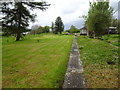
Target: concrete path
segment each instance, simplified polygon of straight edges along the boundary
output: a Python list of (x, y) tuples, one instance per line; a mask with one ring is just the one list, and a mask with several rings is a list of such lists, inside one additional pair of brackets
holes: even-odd
[(85, 88), (85, 79), (83, 75), (82, 74), (83, 71), (82, 62), (80, 59), (80, 57), (79, 50), (77, 44), (76, 37), (75, 35), (74, 40), (72, 46), (69, 60), (67, 69), (64, 82), (63, 87), (64, 88)]

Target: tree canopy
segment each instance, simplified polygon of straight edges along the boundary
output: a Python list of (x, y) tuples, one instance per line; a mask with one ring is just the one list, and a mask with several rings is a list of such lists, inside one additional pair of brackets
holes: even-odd
[(49, 33), (50, 32), (50, 28), (51, 27), (47, 26), (42, 27), (44, 26), (39, 26), (38, 28), (31, 31), (30, 33), (33, 34), (38, 34), (45, 33)]
[(3, 17), (2, 19), (2, 23), (3, 31), (7, 31), (6, 30), (12, 34), (15, 34), (16, 36), (16, 41), (19, 41), (22, 36), (23, 32), (27, 29), (26, 28), (29, 24), (29, 22), (34, 22), (35, 20), (35, 16), (37, 15), (33, 14), (32, 13), (31, 15), (30, 10), (39, 9), (43, 11), (47, 9), (50, 4), (45, 3), (47, 2), (42, 1), (40, 2), (14, 2), (4, 3), (0, 4), (2, 5), (2, 10), (1, 10)]
[(76, 27), (72, 25), (68, 31), (67, 29), (67, 32), (72, 33), (76, 33), (80, 32), (80, 30), (76, 28)]
[(64, 25), (60, 16), (58, 16), (55, 22), (55, 26), (54, 33), (57, 34), (59, 32), (61, 35), (62, 31), (64, 31)]
[(87, 28), (90, 32), (94, 32), (95, 34), (95, 36), (100, 37), (104, 34), (105, 34), (106, 30), (108, 29), (111, 24), (111, 22), (113, 14), (113, 8), (109, 6), (109, 2), (107, 2), (103, 0), (103, 2), (93, 2), (93, 4), (90, 3), (90, 9), (89, 10), (86, 25), (87, 23)]

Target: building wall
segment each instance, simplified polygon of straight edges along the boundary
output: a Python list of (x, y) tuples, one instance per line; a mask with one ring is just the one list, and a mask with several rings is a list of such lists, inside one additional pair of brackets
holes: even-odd
[(81, 31), (80, 29), (80, 35), (88, 35), (88, 31), (86, 29), (82, 29)]

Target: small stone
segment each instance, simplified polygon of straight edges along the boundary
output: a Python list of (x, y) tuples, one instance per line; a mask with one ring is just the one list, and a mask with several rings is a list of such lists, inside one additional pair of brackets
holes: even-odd
[(69, 82), (68, 84), (70, 84)]

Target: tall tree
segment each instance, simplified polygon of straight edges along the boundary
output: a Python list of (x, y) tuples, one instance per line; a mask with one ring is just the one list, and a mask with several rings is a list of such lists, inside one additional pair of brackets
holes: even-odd
[(3, 31), (7, 29), (8, 30), (12, 33), (16, 34), (16, 41), (19, 41), (22, 36), (23, 31), (25, 31), (27, 26), (28, 26), (30, 21), (34, 22), (35, 20), (35, 16), (36, 16), (35, 14), (31, 14), (30, 11), (31, 10), (38, 9), (42, 10), (42, 11), (47, 9), (50, 4), (45, 3), (47, 2), (42, 1), (40, 2), (16, 2), (12, 3), (14, 2), (6, 3), (2, 3), (1, 6), (2, 4), (2, 9), (1, 11), (4, 16), (2, 19), (2, 23)]
[(54, 22), (52, 22), (51, 29), (53, 33), (54, 31)]
[(112, 17), (113, 13), (113, 8), (109, 6), (109, 2), (107, 2), (103, 0), (102, 2), (97, 1), (99, 2), (93, 2), (93, 4), (90, 3), (90, 8), (88, 13), (87, 22), (87, 27), (90, 32), (92, 32), (92, 30), (95, 34), (95, 36), (100, 37), (104, 34), (105, 34), (106, 31), (111, 24)]
[(57, 34), (59, 32), (61, 35), (62, 31), (64, 31), (64, 25), (60, 16), (58, 16), (55, 22), (55, 34)]

